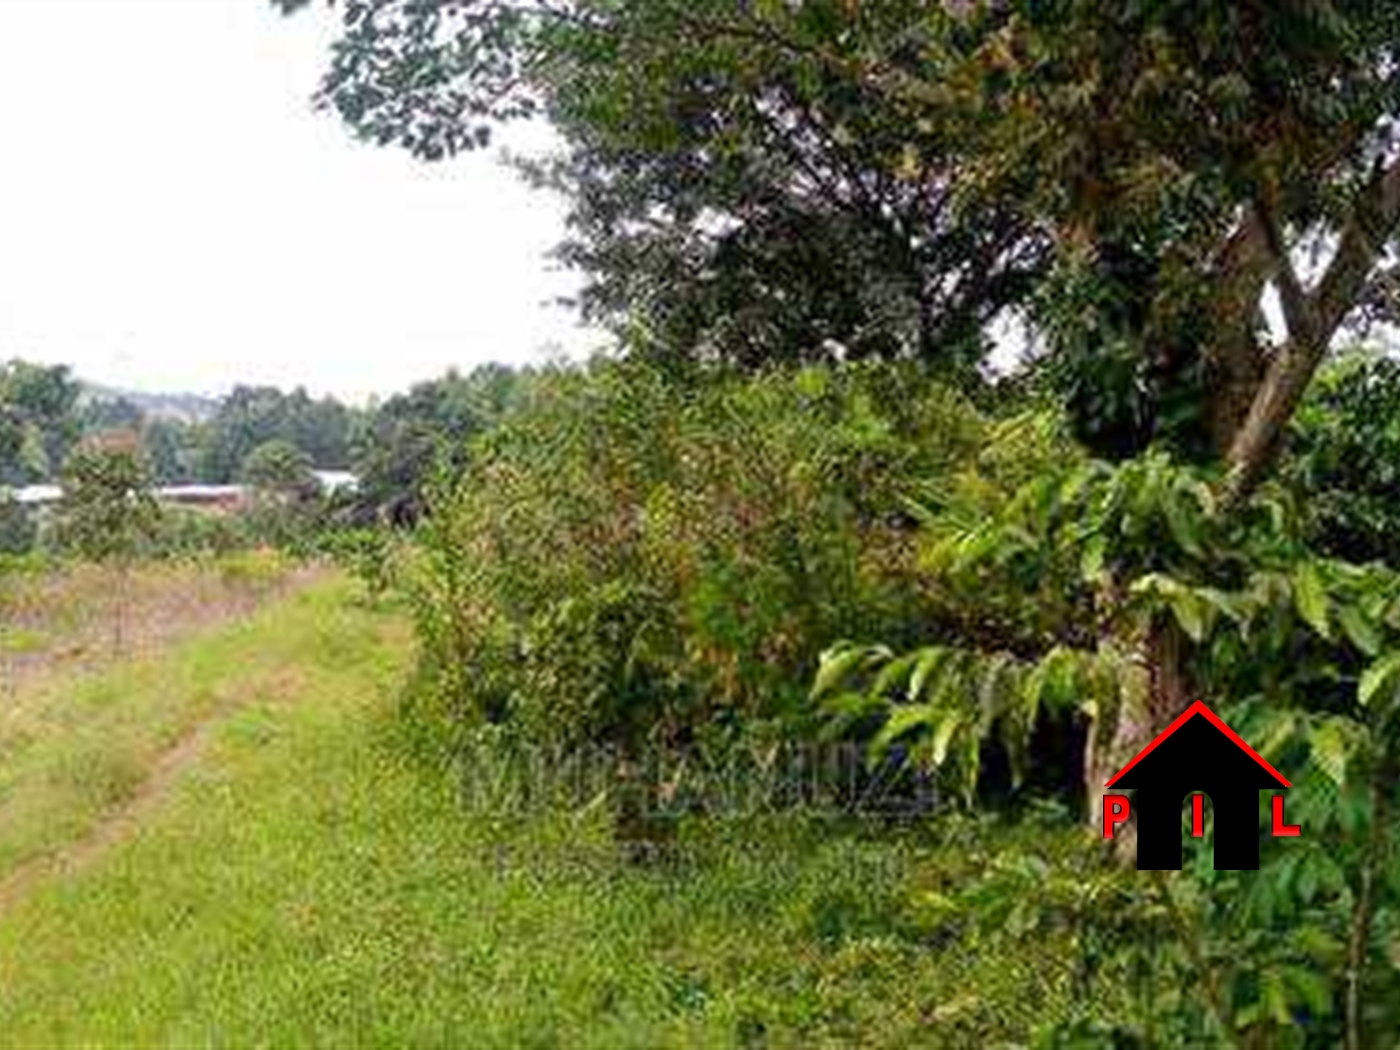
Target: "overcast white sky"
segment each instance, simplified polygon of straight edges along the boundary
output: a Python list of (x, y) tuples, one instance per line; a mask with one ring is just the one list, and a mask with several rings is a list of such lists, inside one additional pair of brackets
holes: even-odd
[[(324, 9), (283, 20), (262, 0), (0, 0), (0, 356), (68, 363), (86, 378), (149, 390), (219, 392), (241, 380), (296, 385), (358, 399), (478, 361), (537, 361), (548, 343), (579, 353), (601, 340), (578, 327), (570, 310), (544, 304), (576, 286), (543, 256), (562, 234), (561, 202), (526, 188), (493, 156), (477, 153), (435, 167), (354, 141), (338, 120), (309, 106), (335, 24)], [(518, 143), (526, 148), (547, 141), (540, 128)]]

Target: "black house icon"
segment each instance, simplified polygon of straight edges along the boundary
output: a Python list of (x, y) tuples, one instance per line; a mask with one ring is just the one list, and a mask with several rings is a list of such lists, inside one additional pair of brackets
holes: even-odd
[(1181, 826), (1184, 798), (1192, 792), (1203, 792), (1210, 798), (1214, 814), (1214, 860), (1216, 869), (1255, 870), (1259, 865), (1259, 790), (1291, 787), (1285, 778), (1201, 702), (1197, 701), (1135, 756), (1105, 786), (1109, 788), (1137, 789), (1132, 809), (1136, 812), (1139, 870), (1180, 870), (1183, 856)]

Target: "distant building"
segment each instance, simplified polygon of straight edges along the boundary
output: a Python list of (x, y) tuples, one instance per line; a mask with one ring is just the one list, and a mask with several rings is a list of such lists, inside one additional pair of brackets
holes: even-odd
[(58, 502), (61, 498), (63, 492), (59, 486), (48, 484), (33, 485), (25, 486), (10, 491), (10, 495), (20, 504), (24, 506), (41, 506)]
[[(165, 503), (222, 510), (236, 510), (250, 500), (251, 492), (248, 486), (239, 484), (183, 484), (155, 487), (152, 492), (158, 500)], [(10, 490), (0, 489), (0, 496), (8, 492), (20, 505), (37, 509), (57, 504), (63, 499), (61, 486), (50, 484), (36, 484)], [(353, 473), (346, 471), (314, 471), (315, 476), (326, 494), (355, 491), (358, 486), (358, 479)]]
[(153, 492), (158, 501), (177, 505), (203, 507), (224, 510), (236, 510), (249, 500), (249, 492), (246, 486), (234, 484), (219, 485), (203, 484), (186, 484), (156, 487)]
[(328, 495), (343, 491), (348, 492), (355, 492), (358, 487), (358, 479), (356, 475), (348, 471), (317, 470), (313, 472), (323, 489)]

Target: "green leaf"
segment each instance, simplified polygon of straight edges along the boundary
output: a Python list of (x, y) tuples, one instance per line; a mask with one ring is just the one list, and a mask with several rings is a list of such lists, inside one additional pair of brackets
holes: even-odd
[(1160, 505), (1173, 538), (1178, 547), (1190, 555), (1199, 558), (1204, 554), (1197, 523), (1190, 514), (1179, 490), (1169, 487), (1164, 491)]
[(871, 646), (835, 646), (823, 653), (810, 695), (813, 700), (822, 697), (854, 671), (868, 667), (871, 663), (892, 658), (893, 652), (883, 645)]
[(1081, 654), (1075, 651), (1062, 646), (1056, 646), (1046, 658), (1048, 697), (1043, 697), (1042, 702), (1047, 702), (1055, 708), (1072, 708), (1081, 697), (1082, 690), (1080, 681), (1081, 661)]
[(840, 715), (855, 718), (862, 717), (888, 705), (880, 699), (866, 692), (852, 691), (842, 691), (834, 694), (824, 699), (821, 704), (822, 709), (832, 715)]
[(1288, 991), (1284, 983), (1282, 974), (1275, 970), (1267, 970), (1262, 975), (1262, 993), (1268, 1012), (1278, 1025), (1288, 1025), (1292, 1020)]
[(962, 724), (962, 716), (956, 712), (948, 712), (939, 723), (933, 734), (932, 745), (932, 765), (936, 768), (941, 767), (947, 755), (949, 745), (954, 735)]
[(1376, 629), (1356, 605), (1349, 604), (1340, 606), (1338, 613), (1338, 619), (1347, 637), (1356, 648), (1367, 656), (1374, 657), (1379, 653), (1381, 646), (1381, 639)]
[(1275, 760), (1295, 736), (1298, 716), (1291, 712), (1279, 712), (1266, 719), (1261, 729), (1265, 730), (1265, 735), (1258, 748), (1258, 752), (1267, 759)]
[(919, 652), (907, 654), (891, 661), (882, 668), (872, 684), (869, 691), (877, 696), (885, 696), (899, 680), (906, 676), (919, 657)]
[(1102, 535), (1096, 535), (1089, 539), (1085, 546), (1081, 559), (1080, 570), (1081, 578), (1088, 582), (1095, 582), (1102, 577), (1106, 558), (1107, 546), (1106, 538)]
[(1237, 624), (1243, 624), (1246, 618), (1244, 612), (1241, 608), (1241, 600), (1216, 588), (1210, 587), (1195, 588), (1195, 593), (1200, 600), (1220, 614)]
[(1345, 780), (1348, 751), (1347, 742), (1340, 726), (1334, 720), (1327, 720), (1313, 726), (1309, 734), (1310, 746), (1314, 759), (1332, 781), (1340, 787)]
[(911, 701), (917, 699), (923, 692), (932, 675), (946, 663), (950, 655), (950, 650), (944, 647), (932, 647), (921, 650), (916, 666), (910, 677), (906, 697)]
[(1042, 698), (1046, 688), (1048, 672), (1046, 662), (1043, 660), (1031, 668), (1024, 679), (1021, 691), (1021, 717), (1024, 723), (1030, 725), (1034, 724), (1042, 703)]
[(1017, 662), (1009, 653), (999, 652), (986, 661), (978, 692), (979, 704), (985, 720), (989, 723), (1005, 712), (1008, 706), (1010, 688), (1015, 686), (1015, 669)]
[(1383, 689), (1393, 693), (1397, 677), (1400, 673), (1400, 653), (1395, 653), (1371, 664), (1361, 676), (1358, 687), (1358, 702), (1363, 706), (1368, 706)]
[(871, 742), (871, 747), (874, 752), (882, 752), (901, 737), (918, 728), (930, 725), (935, 714), (931, 705), (908, 705), (897, 707)]
[(1316, 1017), (1328, 1016), (1332, 1011), (1333, 990), (1323, 976), (1310, 970), (1297, 966), (1288, 966), (1283, 971), (1283, 975), (1295, 998), (1307, 1004), (1309, 1012)]
[(1322, 580), (1313, 562), (1305, 562), (1298, 569), (1294, 577), (1294, 593), (1295, 603), (1299, 613), (1314, 631), (1325, 639), (1331, 639), (1331, 630), (1328, 615), (1329, 600)]
[(1171, 590), (1170, 605), (1177, 622), (1193, 642), (1199, 643), (1204, 639), (1207, 627), (1206, 622), (1205, 604), (1193, 593), (1185, 587)]

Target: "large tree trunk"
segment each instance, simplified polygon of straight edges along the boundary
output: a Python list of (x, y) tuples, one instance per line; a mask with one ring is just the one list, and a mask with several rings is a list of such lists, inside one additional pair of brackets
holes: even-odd
[[(1123, 702), (1109, 733), (1090, 732), (1085, 757), (1089, 824), (1094, 827), (1101, 827), (1104, 784), (1194, 701), (1187, 664), (1187, 641), (1176, 622), (1168, 616), (1161, 616), (1139, 637), (1127, 640), (1134, 670), (1123, 690)], [(1126, 834), (1120, 829), (1116, 853), (1129, 863), (1136, 860), (1136, 837), (1130, 826)]]
[[(1203, 353), (1212, 392), (1208, 419), (1217, 453), (1228, 472), (1221, 503), (1227, 514), (1268, 475), (1289, 423), (1342, 321), (1363, 295), (1382, 250), (1400, 224), (1400, 159), (1378, 168), (1353, 203), (1351, 216), (1341, 228), (1334, 256), (1312, 290), (1304, 289), (1294, 268), (1279, 221), (1265, 198), (1255, 200), (1223, 243), (1214, 262), (1216, 290), (1210, 314), (1216, 336)], [(1090, 824), (1100, 823), (1103, 783), (1189, 705), (1192, 699), (1187, 642), (1175, 622), (1162, 615), (1132, 647), (1147, 679), (1145, 689), (1125, 688), (1126, 697), (1107, 745), (1092, 732), (1085, 759)], [(1255, 333), (1261, 297), (1270, 281), (1277, 287), (1288, 336), (1282, 344), (1266, 354)], [(1136, 857), (1135, 843), (1126, 838), (1120, 855)]]

